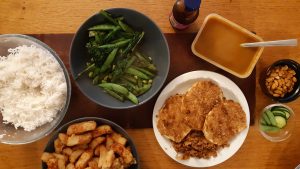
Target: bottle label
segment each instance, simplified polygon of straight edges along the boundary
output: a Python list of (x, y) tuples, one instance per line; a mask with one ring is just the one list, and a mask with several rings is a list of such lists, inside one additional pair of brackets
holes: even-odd
[(185, 29), (190, 25), (179, 24), (181, 23), (177, 22), (173, 15), (172, 11), (169, 18), (169, 19), (172, 26), (177, 29), (181, 30)]

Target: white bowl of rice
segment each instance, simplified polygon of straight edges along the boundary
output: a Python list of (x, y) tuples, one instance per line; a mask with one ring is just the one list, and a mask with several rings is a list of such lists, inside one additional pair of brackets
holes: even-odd
[(0, 35), (0, 142), (7, 144), (24, 144), (33, 142), (46, 136), (54, 130), (63, 119), (67, 110), (70, 101), (71, 93), (71, 84), (67, 70), (60, 58), (51, 48), (42, 42), (32, 37), (18, 34), (7, 34), (5, 35)]

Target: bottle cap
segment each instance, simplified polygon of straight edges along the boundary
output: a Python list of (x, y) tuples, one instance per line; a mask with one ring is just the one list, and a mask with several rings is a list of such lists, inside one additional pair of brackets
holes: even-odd
[(188, 11), (193, 11), (199, 9), (201, 1), (202, 0), (184, 0), (184, 2), (185, 6)]

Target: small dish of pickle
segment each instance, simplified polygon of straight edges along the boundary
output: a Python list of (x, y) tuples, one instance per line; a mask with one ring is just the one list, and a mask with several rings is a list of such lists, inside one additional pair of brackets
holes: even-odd
[(273, 142), (278, 142), (283, 141), (290, 137), (291, 134), (294, 126), (295, 120), (294, 122), (295, 116), (293, 110), (289, 107), (283, 104), (272, 104), (265, 107), (260, 114), (259, 118), (258, 119), (258, 124), (260, 133), (268, 140), (272, 141)]

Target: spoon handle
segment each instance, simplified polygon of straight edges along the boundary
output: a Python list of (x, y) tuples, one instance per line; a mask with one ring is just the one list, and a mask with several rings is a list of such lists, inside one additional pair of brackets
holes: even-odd
[(297, 46), (297, 39), (289, 39), (287, 40), (270, 41), (262, 42), (249, 43), (245, 43), (239, 44), (243, 47), (261, 47), (276, 46)]

